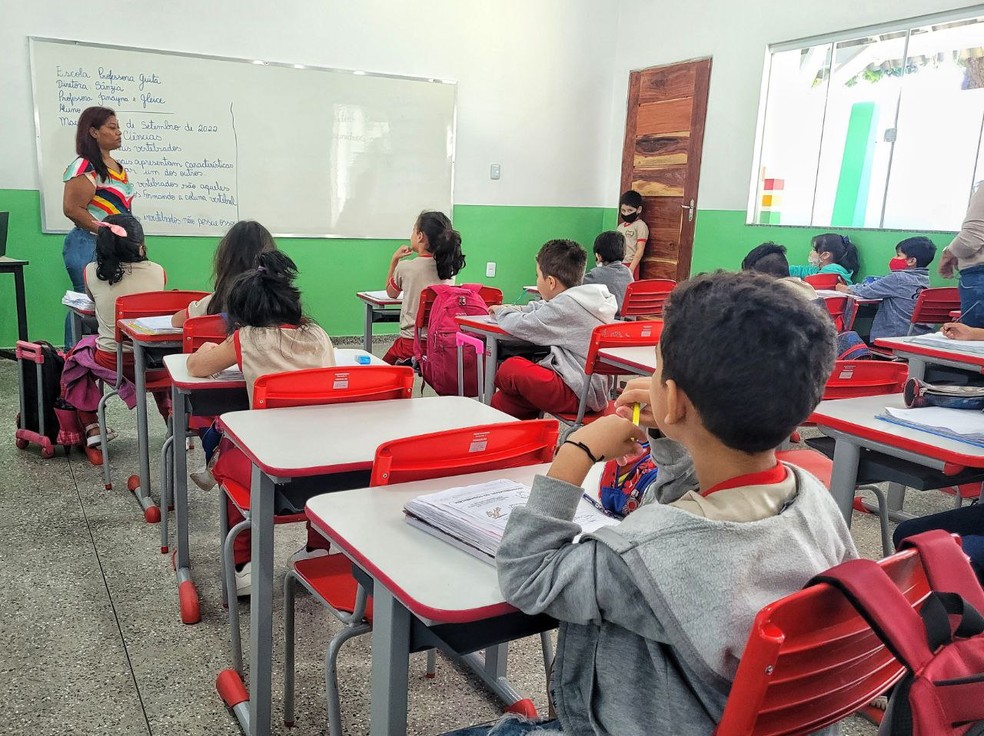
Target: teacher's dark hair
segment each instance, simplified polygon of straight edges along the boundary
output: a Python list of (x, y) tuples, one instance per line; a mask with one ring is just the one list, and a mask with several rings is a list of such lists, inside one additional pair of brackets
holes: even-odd
[(415, 224), (415, 229), (427, 238), (427, 250), (433, 256), (439, 278), (443, 280), (452, 278), (465, 267), (465, 257), (461, 250), (461, 237), (459, 232), (453, 229), (450, 219), (443, 213), (435, 211), (424, 211), (419, 215)]
[(107, 282), (111, 285), (119, 282), (125, 276), (124, 264), (135, 263), (147, 260), (144, 245), (144, 233), (140, 222), (130, 214), (119, 214), (106, 217), (102, 222), (122, 227), (127, 232), (125, 236), (116, 235), (107, 227), (99, 227), (96, 237), (96, 274), (99, 279)]
[(213, 266), (213, 276), (214, 292), (207, 309), (207, 314), (219, 314), (225, 312), (231, 290), (237, 278), (243, 273), (256, 269), (260, 254), (269, 251), (276, 250), (276, 245), (270, 232), (260, 223), (253, 221), (238, 221), (224, 236), (216, 249)]
[(106, 180), (109, 176), (109, 170), (103, 160), (102, 153), (95, 139), (90, 134), (90, 129), (102, 127), (110, 117), (115, 117), (116, 113), (113, 109), (98, 106), (85, 109), (81, 114), (77, 123), (76, 138), (76, 151), (77, 155), (89, 161), (93, 166), (99, 178)]
[(300, 292), (293, 283), (297, 275), (297, 266), (285, 253), (275, 250), (259, 253), (256, 267), (240, 275), (232, 286), (226, 307), (229, 334), (241, 327), (276, 327), (287, 325), (296, 327), (304, 325), (307, 321), (303, 315)]

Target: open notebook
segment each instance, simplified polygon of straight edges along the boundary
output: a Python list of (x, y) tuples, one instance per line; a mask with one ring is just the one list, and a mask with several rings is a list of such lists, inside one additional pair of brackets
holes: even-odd
[(972, 340), (956, 340), (947, 337), (938, 332), (910, 338), (910, 342), (916, 344), (924, 346), (970, 353), (980, 355), (984, 355), (984, 341)]
[(979, 447), (984, 447), (984, 413), (973, 410), (932, 407), (923, 407), (914, 409), (904, 409), (886, 408), (884, 414), (878, 415), (878, 419), (902, 426), (927, 432), (934, 435), (967, 443)]
[[(528, 485), (505, 479), (451, 489), (418, 497), (403, 506), (407, 522), (491, 564), (499, 547), (511, 510), (527, 503), (531, 489)], [(573, 520), (581, 526), (583, 533), (619, 523), (620, 519), (609, 516), (598, 508), (586, 496), (581, 498)]]

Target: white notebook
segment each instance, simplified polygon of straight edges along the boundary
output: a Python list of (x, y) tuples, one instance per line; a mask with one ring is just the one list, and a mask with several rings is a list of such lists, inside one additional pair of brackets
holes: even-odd
[[(392, 299), (385, 290), (378, 290), (376, 291), (365, 291), (361, 293), (373, 299), (383, 301)], [(403, 300), (403, 293), (402, 290), (396, 298), (398, 300)]]
[(955, 340), (937, 332), (910, 338), (910, 342), (929, 347), (933, 347), (977, 354), (984, 354), (984, 341), (974, 340)]
[(172, 326), (172, 315), (163, 315), (165, 316), (143, 317), (137, 318), (133, 321), (136, 325), (152, 333), (181, 333), (183, 328)]

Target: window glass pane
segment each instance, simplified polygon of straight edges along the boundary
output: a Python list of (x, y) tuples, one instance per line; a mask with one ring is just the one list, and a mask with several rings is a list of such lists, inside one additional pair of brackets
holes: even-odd
[(897, 134), (885, 211), (884, 228), (958, 230), (963, 219), (977, 168), (977, 179), (984, 173), (978, 166), (984, 106), (984, 19), (980, 18), (913, 29), (910, 37), (899, 112)]
[(824, 115), (824, 109), (830, 61), (831, 45), (825, 44), (809, 48), (773, 53), (771, 61), (753, 218), (754, 223), (806, 225), (810, 223)]
[(891, 136), (885, 134), (894, 128), (904, 67), (906, 31), (900, 31), (837, 42), (834, 46), (813, 213), (813, 225), (835, 227), (879, 227), (892, 151)]

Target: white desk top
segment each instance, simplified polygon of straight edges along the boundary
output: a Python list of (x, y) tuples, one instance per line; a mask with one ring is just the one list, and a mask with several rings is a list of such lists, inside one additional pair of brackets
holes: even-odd
[(470, 315), (456, 317), (456, 320), (463, 330), (474, 334), (503, 336), (507, 336), (510, 334), (500, 326), (491, 315)]
[[(548, 464), (531, 466), (325, 494), (311, 499), (306, 506), (313, 523), (361, 567), (382, 583), (414, 614), (429, 623), (466, 623), (514, 611), (500, 593), (495, 567), (405, 522), (403, 504), (419, 495), (504, 478), (530, 484), (535, 474), (547, 472)], [(596, 497), (603, 465), (597, 463), (585, 481), (585, 487)]]
[(651, 374), (655, 371), (656, 358), (655, 347), (649, 346), (637, 347), (609, 348), (598, 350), (602, 359), (611, 358), (620, 366), (631, 366), (640, 373)]
[[(189, 354), (182, 353), (164, 356), (164, 364), (174, 384), (180, 388), (203, 389), (213, 389), (243, 387), (245, 383), (244, 379), (233, 380), (191, 376), (187, 371), (187, 361)], [(335, 348), (336, 365), (341, 367), (362, 365), (357, 362), (357, 357), (361, 355), (368, 355), (371, 361), (368, 365), (387, 365), (381, 359), (361, 349), (349, 349)]]
[(972, 366), (984, 366), (984, 354), (961, 350), (961, 341), (955, 340), (933, 344), (913, 342), (918, 336), (911, 337), (880, 338), (875, 341), (875, 346), (884, 347), (900, 353), (909, 353), (921, 356), (942, 358), (953, 361), (964, 362)]
[(369, 291), (357, 292), (357, 297), (366, 302), (379, 306), (397, 306), (402, 305), (403, 296), (402, 291), (397, 298), (389, 297), (385, 290)]
[(219, 417), (227, 436), (259, 467), (271, 476), (284, 478), (326, 474), (369, 467), (380, 444), (395, 439), (476, 425), (515, 421), (513, 417), (472, 399), (454, 396), (444, 396), (383, 401), (231, 412)]
[(984, 448), (895, 424), (876, 418), (887, 407), (903, 409), (905, 405), (901, 394), (822, 401), (809, 419), (819, 426), (826, 427), (862, 438), (966, 467), (984, 467)]
[(529, 294), (534, 294), (539, 295), (539, 288), (535, 285), (529, 285), (523, 287), (524, 291)]
[(882, 300), (878, 298), (864, 298), (845, 292), (841, 292), (837, 290), (833, 289), (828, 290), (824, 289), (817, 289), (816, 292), (819, 297), (823, 298), (848, 297), (860, 304), (879, 304)]

